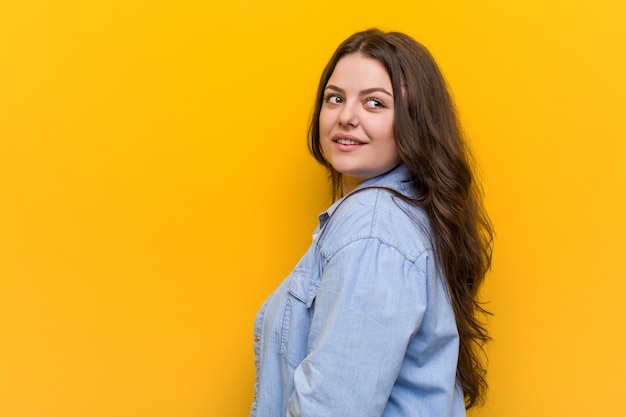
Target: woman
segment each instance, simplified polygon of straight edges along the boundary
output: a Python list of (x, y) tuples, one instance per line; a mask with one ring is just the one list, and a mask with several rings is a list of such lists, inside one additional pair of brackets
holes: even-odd
[(309, 136), (309, 147), (314, 157), (329, 170), (335, 202), (321, 217), (312, 245), (290, 275), (265, 302), (255, 320), (255, 348), (257, 375), (251, 417), (299, 416), (306, 417), (430, 416), (465, 416), (465, 409), (480, 403), (487, 385), (478, 352), (488, 336), (477, 315), (483, 312), (476, 295), (490, 264), (492, 231), (471, 168), (470, 159), (445, 82), (433, 58), (423, 46), (402, 33), (384, 33), (375, 29), (354, 34), (339, 46), (322, 74)]

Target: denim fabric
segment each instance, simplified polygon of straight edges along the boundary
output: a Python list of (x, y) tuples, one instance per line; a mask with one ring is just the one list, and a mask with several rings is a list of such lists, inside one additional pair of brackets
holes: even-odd
[[(423, 212), (407, 204), (387, 190), (366, 189), (348, 195), (320, 215), (320, 224), (315, 231), (313, 243), (293, 271), (264, 303), (255, 320), (255, 361), (257, 372), (251, 417), (428, 417), (465, 416), (463, 395), (455, 380), (458, 351), (458, 335), (453, 313), (428, 237), (428, 223)], [(409, 196), (408, 170), (401, 165), (390, 172), (365, 182), (360, 188), (376, 186), (391, 188)]]

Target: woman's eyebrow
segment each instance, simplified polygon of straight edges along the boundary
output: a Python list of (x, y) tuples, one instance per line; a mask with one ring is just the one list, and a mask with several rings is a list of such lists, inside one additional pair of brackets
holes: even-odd
[[(392, 97), (394, 96), (390, 92), (383, 88), (379, 87), (374, 87), (376, 88), (371, 88), (360, 91), (360, 95), (365, 95), (370, 94), (376, 92), (380, 92)], [(343, 94), (345, 93), (345, 90), (341, 88), (334, 85), (327, 85), (326, 88), (327, 89), (333, 90)]]
[(370, 94), (374, 92), (381, 92), (391, 97), (393, 97), (393, 95), (385, 89), (380, 87), (375, 87), (377, 88), (372, 88), (361, 91), (361, 94), (366, 95), (366, 94)]
[(332, 85), (328, 85), (327, 84), (326, 89), (330, 89), (338, 92), (343, 94), (344, 92), (345, 94), (345, 90), (336, 86)]

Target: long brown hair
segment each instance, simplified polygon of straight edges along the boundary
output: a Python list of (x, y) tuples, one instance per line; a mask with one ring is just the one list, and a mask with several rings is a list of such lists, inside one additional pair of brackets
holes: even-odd
[(385, 67), (391, 79), (394, 96), (394, 135), (400, 157), (411, 173), (416, 198), (404, 198), (416, 206), (421, 207), (428, 215), (431, 231), (431, 238), (439, 265), (444, 274), (455, 317), (460, 339), (457, 381), (463, 391), (467, 408), (482, 404), (487, 387), (483, 346), (490, 339), (482, 318), (487, 313), (478, 299), (478, 292), (491, 263), (493, 230), (482, 203), (482, 191), (475, 177), (473, 160), (460, 128), (454, 104), (444, 79), (434, 59), (426, 48), (407, 35), (396, 32), (385, 33), (375, 28), (350, 35), (337, 49), (324, 69), (319, 84), (314, 111), (309, 130), (308, 146), (313, 156), (328, 169), (331, 181), (333, 200), (341, 197), (341, 176), (324, 157), (320, 143), (319, 120), (326, 85), (338, 61), (346, 55), (356, 53), (379, 60)]

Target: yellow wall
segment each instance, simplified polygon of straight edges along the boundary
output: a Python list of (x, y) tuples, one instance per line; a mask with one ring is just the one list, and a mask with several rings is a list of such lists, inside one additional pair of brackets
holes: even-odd
[(327, 204), (324, 174), (307, 154), (304, 138), (318, 74), (337, 43), (352, 32), (374, 25), (408, 32), (428, 46), (440, 62), (454, 90), (462, 116), (484, 172), (487, 203), (498, 232), (494, 268), (483, 293), (495, 315), (490, 322), (494, 342), (489, 346), (491, 393), (486, 407), (471, 414), (484, 417), (622, 416), (626, 350), (623, 297), (626, 290), (625, 244), (626, 132), (624, 113), (626, 106), (626, 8), (621, 0), (433, 1), (388, 1), (321, 0), (297, 7), (293, 1), (235, 1), (62, 0), (0, 0), (0, 415), (10, 417), (247, 416), (253, 385), (252, 322), (256, 309), (306, 249), (318, 212)]

